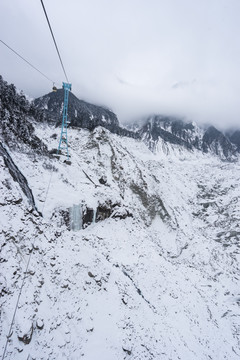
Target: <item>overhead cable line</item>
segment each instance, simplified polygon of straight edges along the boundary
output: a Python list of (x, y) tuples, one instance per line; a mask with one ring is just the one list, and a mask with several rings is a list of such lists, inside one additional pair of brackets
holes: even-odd
[[(6, 341), (2, 357), (2, 360), (4, 360), (7, 350), (8, 344), (12, 335), (12, 329), (14, 324), (15, 318), (19, 305), (19, 303), (22, 292), (28, 272), (29, 266), (34, 248), (35, 242), (37, 238), (37, 234), (35, 232), (34, 239), (32, 245), (32, 250), (29, 255), (27, 263), (25, 270), (23, 274), (23, 277), (20, 289), (18, 295), (16, 304), (13, 315), (8, 334), (6, 337)], [(46, 201), (48, 196), (50, 186), (52, 179), (53, 172), (53, 168), (52, 166), (51, 175), (48, 184), (45, 197), (43, 204), (42, 210), (41, 214), (43, 214), (43, 209), (44, 211)]]
[(50, 31), (56, 48), (60, 62), (64, 73), (68, 84), (69, 82), (68, 77), (67, 77), (65, 69), (61, 58), (60, 53), (58, 49), (58, 47), (54, 36), (50, 22), (44, 5), (43, 0), (40, 0), (46, 17)]
[(9, 49), (24, 61), (30, 66), (38, 72), (48, 80), (52, 83), (56, 83), (52, 80), (38, 69), (28, 61), (24, 58), (18, 53), (3, 41), (0, 38), (0, 42), (2, 43)]

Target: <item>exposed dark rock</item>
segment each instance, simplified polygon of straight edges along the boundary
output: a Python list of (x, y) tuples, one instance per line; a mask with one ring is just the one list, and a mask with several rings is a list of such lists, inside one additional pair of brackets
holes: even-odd
[(186, 123), (180, 119), (165, 116), (155, 115), (148, 118), (146, 122), (138, 131), (141, 138), (147, 145), (151, 151), (155, 152), (159, 141), (161, 139), (167, 144), (179, 145), (180, 147), (184, 147), (189, 150), (198, 149), (205, 153), (212, 153), (218, 156), (223, 160), (234, 160), (238, 146), (240, 146), (240, 138), (239, 136), (240, 132), (236, 132), (229, 138), (212, 126), (208, 127), (207, 129), (199, 128), (191, 122)]
[(202, 144), (202, 148), (203, 152), (208, 152), (211, 150), (217, 155), (221, 155), (221, 151), (223, 153), (226, 159), (230, 159), (233, 154), (235, 154), (236, 150), (236, 149), (230, 141), (219, 131), (214, 127), (210, 126), (206, 131), (204, 135), (203, 134)]
[(132, 353), (132, 351), (127, 349), (123, 347), (122, 346), (123, 351), (127, 353), (129, 355), (133, 354)]
[(31, 327), (27, 333), (21, 336), (18, 336), (19, 341), (23, 342), (25, 344), (29, 344), (31, 341), (33, 333), (33, 325), (32, 323)]
[(106, 185), (107, 181), (107, 177), (106, 176), (102, 176), (99, 180), (99, 183), (103, 185)]
[(151, 151), (155, 151), (156, 143), (160, 137), (165, 141), (175, 145), (179, 145), (191, 150), (193, 146), (189, 140), (188, 134), (188, 130), (192, 130), (193, 124), (185, 124), (182, 120), (169, 117), (157, 116), (150, 117), (138, 132), (140, 136), (144, 141), (148, 143)]
[[(55, 219), (54, 220), (58, 225), (59, 226), (65, 225), (69, 230), (70, 228), (70, 216), (69, 211), (61, 208), (60, 209), (56, 209), (53, 214), (52, 213), (51, 219)], [(56, 234), (56, 237), (60, 236)]]
[[(119, 122), (116, 115), (110, 110), (105, 107), (94, 105), (82, 100), (80, 100), (71, 92), (69, 93), (68, 112), (68, 116), (69, 126), (88, 129), (92, 132), (96, 127), (101, 126), (119, 135), (137, 138), (138, 134), (119, 126)], [(64, 96), (64, 89), (58, 89), (57, 92), (52, 92), (34, 100), (35, 107), (44, 114), (41, 119), (56, 125), (56, 126), (60, 126), (62, 122), (62, 108)]]
[(67, 165), (71, 165), (71, 161), (67, 160), (64, 160), (64, 163)]
[[(111, 201), (108, 201), (102, 204), (99, 204), (95, 210), (86, 206), (87, 205), (81, 205), (82, 217), (82, 228), (84, 229), (88, 226), (92, 224), (93, 222), (97, 222), (102, 221), (112, 216), (115, 218), (125, 219), (127, 217), (133, 217), (133, 216), (129, 211), (125, 209), (123, 211), (120, 207), (120, 204), (116, 203), (112, 203)], [(71, 208), (70, 211), (71, 213)]]
[[(8, 294), (10, 294), (10, 290), (9, 292), (6, 287), (5, 287), (1, 289), (0, 294), (0, 298)], [(0, 264), (1, 263), (5, 262), (8, 260), (4, 259), (1, 258)]]
[(96, 277), (92, 274), (93, 273), (89, 271), (88, 274), (89, 277), (94, 278)]
[(83, 209), (82, 223), (82, 227), (85, 228), (90, 225), (93, 221), (93, 209), (91, 209), (87, 207)]
[(40, 330), (42, 330), (44, 328), (44, 324), (43, 320), (39, 319), (38, 319), (36, 323), (36, 327)]
[(155, 195), (149, 196), (147, 189), (144, 189), (144, 186), (140, 186), (136, 183), (132, 183), (131, 185), (130, 183), (130, 188), (134, 194), (135, 193), (138, 196), (143, 205), (147, 210), (147, 215), (150, 216), (150, 219), (153, 220), (157, 214), (160, 216), (162, 220), (170, 219), (170, 216), (164, 205), (162, 201), (159, 197)]
[[(51, 149), (49, 152), (51, 155), (58, 154), (58, 149)], [(60, 154), (60, 151), (59, 152)]]
[(127, 300), (126, 302), (124, 298), (121, 299), (124, 305), (127, 305)]
[(238, 151), (240, 151), (240, 130), (236, 130), (234, 133), (229, 136), (229, 141), (230, 139), (231, 143), (235, 144), (237, 147)]
[(109, 218), (111, 216), (112, 210), (108, 205), (99, 205), (97, 209), (96, 220), (96, 222), (104, 220), (107, 218)]
[(117, 218), (121, 219), (121, 220), (126, 218), (129, 217), (133, 218), (133, 214), (129, 212), (130, 211), (125, 208), (119, 208), (113, 212), (112, 217), (113, 218)]
[[(14, 181), (18, 182), (23, 192), (26, 196), (28, 199), (30, 204), (33, 208), (37, 210), (35, 204), (34, 198), (31, 190), (28, 185), (27, 179), (25, 177), (20, 171), (13, 161), (11, 157), (7, 151), (0, 142), (0, 156), (2, 156), (4, 160), (5, 165), (8, 169)], [(19, 203), (23, 200), (19, 199), (18, 203)]]
[(93, 332), (94, 328), (89, 328), (91, 329), (87, 329), (87, 332)]

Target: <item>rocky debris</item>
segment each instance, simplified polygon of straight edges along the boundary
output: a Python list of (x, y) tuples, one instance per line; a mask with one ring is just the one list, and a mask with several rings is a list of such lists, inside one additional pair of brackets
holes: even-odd
[[(8, 290), (7, 285), (6, 278), (2, 275), (0, 275), (0, 298), (5, 296), (5, 295), (9, 294), (9, 288)], [(6, 259), (2, 258), (0, 259), (0, 263), (8, 261)]]
[(27, 345), (28, 344), (31, 342), (33, 333), (33, 324), (28, 324), (30, 323), (29, 321), (25, 324), (24, 325), (24, 330), (20, 330), (18, 333), (18, 337), (19, 341), (20, 341)]
[(121, 219), (121, 220), (126, 218), (129, 217), (133, 218), (133, 214), (127, 209), (122, 207), (121, 208), (117, 208), (116, 211), (115, 209), (112, 215), (112, 218)]
[(86, 207), (84, 207), (82, 213), (82, 227), (83, 229), (90, 225), (91, 223), (92, 225), (94, 213), (93, 209)]
[(93, 332), (94, 328), (90, 328), (90, 329), (85, 330), (88, 332)]
[[(26, 277), (13, 330), (9, 338), (7, 359), (38, 357), (49, 359), (56, 358), (87, 357), (114, 358), (154, 359), (175, 357), (184, 358), (218, 357), (219, 352), (227, 359), (238, 359), (239, 345), (237, 340), (239, 307), (239, 202), (239, 164), (220, 163), (216, 157), (209, 156), (203, 161), (195, 152), (193, 160), (185, 150), (186, 161), (153, 157), (139, 142), (113, 136), (105, 129), (105, 135), (96, 131), (99, 140), (85, 151), (84, 146), (92, 134), (87, 131), (71, 129), (72, 145), (76, 149), (71, 169), (59, 163), (59, 185), (50, 187), (50, 195), (45, 218), (41, 220), (27, 209), (24, 199), (15, 205), (21, 197), (21, 191), (11, 178), (2, 158), (0, 160), (2, 167), (0, 187), (7, 200), (0, 210), (6, 225), (0, 232), (4, 241), (1, 251), (2, 260), (1, 267), (7, 282), (2, 281), (2, 289), (10, 292), (0, 298), (3, 322), (0, 322), (1, 346), (4, 347), (6, 330), (24, 273), (28, 253), (32, 251), (30, 267), (36, 274)], [(92, 208), (97, 224), (77, 233), (69, 232), (62, 221), (59, 206), (68, 206), (83, 195), (88, 208)], [(29, 171), (34, 189), (44, 188), (42, 181), (50, 175), (40, 161), (34, 164), (36, 173)], [(23, 338), (31, 328), (31, 321), (18, 333), (17, 323), (23, 324), (20, 314), (27, 319), (33, 319), (33, 335), (29, 346), (18, 340), (17, 335)], [(88, 163), (87, 172), (96, 184), (103, 174), (107, 174), (109, 186), (91, 184), (82, 173), (81, 166)], [(168, 225), (168, 217), (160, 216), (162, 205), (179, 227), (173, 228)], [(98, 222), (97, 211), (99, 205), (110, 218), (103, 222)], [(153, 220), (147, 228), (142, 213)], [(37, 325), (37, 315), (42, 328), (41, 316), (44, 316), (44, 328), (40, 330)], [(81, 139), (76, 143), (73, 136), (81, 132)], [(49, 219), (55, 207), (58, 218)], [(27, 170), (32, 158), (24, 157)], [(69, 199), (68, 195), (78, 187), (79, 191)], [(46, 125), (45, 131), (47, 139), (51, 129)], [(213, 200), (217, 205), (202, 205)], [(193, 210), (200, 214), (196, 219), (192, 215)], [(44, 176), (39, 180), (39, 168)], [(40, 124), (37, 131), (44, 131)], [(36, 234), (36, 241), (33, 249), (32, 245)], [(100, 345), (95, 352), (96, 341)], [(136, 184), (132, 190), (130, 184)]]
[(42, 330), (44, 327), (44, 323), (42, 319), (37, 319), (36, 324), (37, 329)]
[[(64, 226), (66, 226), (69, 230), (70, 228), (70, 217), (69, 210), (61, 208), (56, 208), (52, 214), (51, 219), (52, 220), (54, 220), (56, 224), (58, 224), (59, 227)], [(57, 235), (56, 237), (58, 237)]]
[(89, 277), (94, 278), (97, 276), (93, 275), (91, 271), (89, 271), (88, 274)]
[(158, 215), (164, 220), (166, 221), (170, 220), (170, 216), (167, 210), (164, 205), (162, 200), (159, 196), (155, 195), (148, 196), (150, 195), (146, 186), (142, 186), (134, 182), (130, 183), (130, 188), (134, 194), (136, 194), (140, 200), (142, 204), (147, 210), (147, 211), (142, 214), (142, 216), (146, 223), (146, 225), (150, 225), (152, 220)]
[(105, 220), (106, 219), (110, 217), (112, 213), (112, 208), (110, 204), (101, 204), (103, 205), (99, 205), (97, 208), (96, 218), (96, 222)]
[(99, 179), (99, 183), (103, 185), (106, 185), (107, 183), (107, 177), (104, 175)]
[(127, 353), (129, 355), (133, 354), (132, 353), (132, 351), (123, 347), (122, 346), (123, 351)]
[[(112, 202), (110, 199), (109, 201), (105, 201), (104, 203), (98, 205), (96, 209), (89, 208), (86, 204), (82, 205), (82, 226), (83, 230), (85, 228), (94, 222), (97, 222), (102, 221), (110, 217), (114, 214), (113, 217), (123, 219), (127, 217), (127, 216), (132, 217), (132, 216), (128, 210), (123, 210), (122, 213), (119, 207), (119, 203)], [(114, 210), (118, 207), (118, 212)]]

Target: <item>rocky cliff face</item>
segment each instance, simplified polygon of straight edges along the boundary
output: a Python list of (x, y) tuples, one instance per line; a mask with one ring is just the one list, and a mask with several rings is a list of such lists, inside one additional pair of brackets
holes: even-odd
[(202, 138), (202, 148), (203, 152), (207, 152), (205, 153), (211, 152), (217, 155), (221, 158), (225, 158), (229, 160), (235, 156), (237, 148), (236, 147), (225, 135), (212, 126), (210, 126), (205, 132)]
[[(185, 149), (192, 151), (196, 149), (204, 153), (210, 153), (218, 156), (223, 160), (234, 160), (237, 154), (240, 150), (240, 131), (236, 131), (227, 136), (212, 126), (206, 128), (202, 128), (191, 122), (187, 123), (177, 118), (158, 115), (149, 117), (144, 124), (140, 128), (136, 129), (131, 128), (127, 129), (120, 126), (116, 115), (111, 111), (101, 106), (97, 106), (78, 99), (77, 97), (70, 92), (69, 97), (68, 119), (70, 127), (84, 128), (91, 131), (100, 125), (111, 132), (119, 135), (143, 140), (148, 147), (153, 152), (166, 152)], [(34, 128), (32, 123), (36, 121), (40, 122), (45, 121), (52, 124), (61, 125), (64, 94), (62, 89), (58, 89), (57, 92), (52, 92), (37, 99), (30, 103), (22, 93), (18, 93), (13, 85), (8, 85), (0, 76), (0, 104), (1, 132), (5, 144), (10, 147), (25, 148), (25, 152), (30, 148), (34, 149), (36, 154), (48, 154), (46, 145), (34, 134)]]
[(223, 160), (235, 160), (237, 149), (235, 137), (229, 138), (214, 127), (202, 128), (191, 122), (186, 123), (180, 119), (157, 115), (148, 118), (146, 123), (137, 131), (141, 138), (153, 152), (160, 151), (169, 151), (169, 148), (173, 147), (184, 148), (190, 150), (198, 149), (204, 153), (210, 153), (218, 156)]
[[(70, 91), (69, 96), (68, 114), (69, 126), (83, 128), (91, 130), (95, 129), (97, 126), (101, 126), (109, 130), (114, 133), (124, 136), (137, 137), (135, 133), (119, 126), (119, 122), (117, 116), (110, 110), (104, 107), (91, 104), (82, 100), (80, 100)], [(64, 89), (58, 89), (57, 92), (52, 92), (34, 100), (34, 105), (42, 114), (42, 118), (49, 122), (60, 126), (62, 121), (62, 116), (64, 93)]]
[[(9, 173), (14, 181), (18, 183), (23, 192), (27, 198), (29, 202), (29, 203), (33, 209), (37, 210), (35, 204), (34, 198), (32, 192), (32, 191), (29, 187), (27, 180), (25, 177), (18, 168), (12, 159), (10, 155), (4, 147), (0, 141), (0, 156), (2, 156), (5, 165), (9, 172)], [(1, 203), (0, 205), (4, 206), (4, 203)], [(21, 199), (20, 202), (22, 201)]]
[[(93, 131), (76, 128), (69, 128), (69, 139), (71, 146), (72, 163), (70, 167), (60, 160), (49, 158), (49, 165), (56, 167), (49, 187), (50, 172), (49, 167), (43, 166), (42, 157), (32, 162), (32, 155), (9, 151), (30, 184), (38, 207), (44, 213), (42, 218), (28, 211), (28, 206), (17, 183), (13, 179), (0, 156), (0, 191), (5, 194), (3, 204), (0, 208), (0, 224), (4, 220), (4, 227), (0, 228), (1, 249), (0, 302), (2, 317), (0, 324), (0, 353), (2, 354), (7, 340), (6, 359), (38, 359), (40, 353), (42, 359), (80, 358), (92, 359), (118, 359), (131, 358), (136, 360), (155, 359), (218, 359), (220, 353), (224, 359), (238, 360), (240, 351), (238, 338), (239, 320), (239, 275), (240, 206), (239, 163), (221, 162), (217, 156), (207, 156), (196, 150), (191, 157), (189, 150), (182, 146), (186, 158), (181, 161), (158, 153), (154, 155), (142, 142), (129, 138), (117, 136), (99, 126)], [(90, 223), (76, 231), (69, 230), (67, 212), (70, 207), (83, 204), (83, 225)], [(57, 130), (53, 127), (36, 123), (36, 133), (46, 145), (56, 148), (58, 140), (51, 136)], [(26, 277), (11, 334), (9, 328), (24, 273)], [(28, 272), (25, 267), (32, 253)]]
[[(31, 208), (36, 210), (35, 201), (30, 187), (26, 178), (19, 168), (17, 163), (10, 154), (10, 151), (19, 152), (30, 155), (36, 161), (36, 157), (50, 157), (46, 146), (35, 133), (35, 129), (32, 123), (34, 119), (39, 119), (40, 115), (37, 110), (26, 98), (23, 93), (18, 93), (14, 85), (13, 84), (9, 85), (0, 77), (0, 157), (3, 161), (6, 170), (12, 178), (12, 180), (18, 184), (22, 192), (26, 197)], [(5, 206), (8, 201), (4, 194), (1, 205)], [(16, 201), (21, 201), (24, 199), (20, 198)]]
[(240, 130), (237, 130), (235, 131), (230, 135), (228, 137), (231, 142), (237, 146), (238, 152), (240, 152)]
[[(68, 132), (71, 154), (71, 167), (61, 159), (35, 154), (41, 143), (42, 149), (57, 148), (56, 128), (30, 119), (41, 120), (41, 114), (36, 111), (37, 117), (29, 118), (29, 110), (21, 108), (19, 96), (14, 94), (0, 106), (4, 128), (0, 134), (0, 141), (5, 144), (0, 157), (0, 302), (1, 313), (0, 330), (0, 355), (6, 350), (4, 359), (110, 359), (158, 360), (197, 359), (224, 359), (239, 360), (240, 349), (239, 336), (239, 317), (240, 205), (239, 163), (221, 162), (210, 147), (215, 143), (222, 144), (224, 139), (215, 129), (206, 130), (170, 119), (157, 122), (152, 121), (139, 133), (148, 145), (152, 144), (155, 155), (141, 141), (113, 134), (100, 126), (92, 131), (70, 127)], [(23, 175), (43, 216), (31, 209), (20, 183), (27, 184), (24, 180), (15, 181), (20, 171)], [(69, 208), (82, 208), (82, 226), (71, 230)], [(184, 155), (181, 159), (168, 156), (157, 150), (160, 144), (181, 150)], [(210, 156), (203, 155), (203, 143)]]

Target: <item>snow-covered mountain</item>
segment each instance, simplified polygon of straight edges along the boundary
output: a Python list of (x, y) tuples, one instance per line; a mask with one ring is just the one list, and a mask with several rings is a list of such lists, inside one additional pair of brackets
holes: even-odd
[[(60, 130), (53, 125), (40, 121), (34, 110), (21, 111), (16, 96), (9, 109), (9, 132), (6, 125), (8, 113), (1, 97), (1, 130), (0, 173), (1, 198), (0, 203), (0, 237), (1, 241), (0, 302), (1, 310), (0, 335), (0, 353), (6, 359), (84, 359), (88, 360), (147, 359), (195, 359), (238, 360), (240, 355), (239, 321), (240, 311), (239, 272), (240, 248), (239, 244), (240, 230), (240, 167), (238, 159), (234, 162), (223, 161), (210, 151), (206, 153), (181, 144), (164, 140), (171, 151), (150, 151), (142, 140), (118, 135), (101, 126), (94, 129), (70, 128), (68, 132), (71, 160), (70, 166), (48, 154), (57, 147), (58, 139), (55, 135)], [(81, 227), (79, 231), (71, 230), (75, 222), (74, 214), (81, 215)], [(164, 130), (189, 143), (187, 137), (168, 128)], [(28, 192), (24, 192), (25, 187), (31, 191), (34, 203)]]
[(217, 155), (223, 160), (233, 160), (237, 157), (238, 143), (237, 131), (230, 137), (228, 137), (214, 127), (210, 126), (206, 128), (202, 128), (191, 122), (185, 122), (180, 119), (164, 116), (156, 115), (148, 118), (144, 125), (138, 130), (141, 138), (153, 152), (159, 151), (168, 152), (175, 148), (185, 148), (191, 150), (197, 149), (205, 153), (209, 153)]
[[(168, 153), (174, 149), (183, 147), (192, 150), (196, 149), (205, 153), (209, 152), (218, 156), (223, 160), (233, 160), (236, 158), (240, 142), (237, 130), (231, 136), (227, 136), (212, 126), (203, 128), (192, 122), (185, 122), (181, 119), (177, 118), (158, 115), (151, 116), (145, 120), (141, 126), (128, 126), (124, 128), (120, 126), (116, 115), (111, 111), (104, 107), (94, 105), (78, 99), (75, 95), (69, 92), (69, 108), (68, 112), (70, 127), (78, 127), (92, 130), (99, 126), (101, 126), (116, 134), (143, 140), (152, 152), (163, 151)], [(38, 111), (38, 119), (45, 120), (49, 123), (61, 125), (61, 120), (63, 105), (63, 89), (58, 89), (57, 92), (52, 92), (39, 98), (34, 100), (33, 104)]]
[(232, 132), (230, 132), (232, 133), (228, 135), (230, 136), (228, 136), (231, 142), (237, 146), (238, 151), (240, 151), (240, 130), (236, 130)]
[[(91, 104), (79, 99), (71, 92), (69, 92), (68, 119), (71, 127), (78, 127), (92, 130), (98, 126), (102, 126), (114, 133), (125, 136), (136, 137), (136, 134), (119, 126), (119, 122), (116, 115), (110, 110), (104, 107)], [(61, 125), (62, 117), (64, 90), (59, 88), (56, 92), (52, 92), (34, 100), (34, 105), (39, 111), (41, 120), (45, 120), (49, 123), (52, 123), (57, 125)]]

